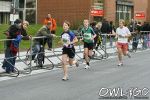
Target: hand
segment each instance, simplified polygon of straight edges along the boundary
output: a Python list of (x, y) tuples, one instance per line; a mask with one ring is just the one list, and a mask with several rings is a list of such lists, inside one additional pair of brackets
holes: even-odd
[(79, 40), (82, 41), (84, 39), (82, 38)]
[(29, 40), (33, 39), (32, 38), (31, 35), (28, 36)]
[(23, 35), (21, 35), (21, 38), (23, 38)]
[(93, 41), (95, 39), (93, 38), (89, 39)]
[(123, 38), (126, 37), (122, 35), (118, 35), (119, 37)]
[(53, 36), (51, 37), (56, 37), (56, 35), (54, 34), (50, 34)]

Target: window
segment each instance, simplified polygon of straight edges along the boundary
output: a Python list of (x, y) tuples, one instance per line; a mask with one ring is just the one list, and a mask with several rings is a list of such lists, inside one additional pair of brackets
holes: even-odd
[(24, 8), (24, 4), (25, 0), (19, 0), (19, 8)]
[(127, 20), (127, 21), (131, 19), (131, 13), (132, 7), (131, 6), (123, 5), (119, 5), (121, 4), (117, 5), (117, 10), (116, 14), (117, 12), (116, 19), (117, 20), (118, 20), (122, 19)]
[(36, 0), (26, 0), (26, 8), (36, 8)]
[(36, 23), (36, 0), (19, 0), (19, 9), (20, 7), (19, 11), (19, 15), (20, 19), (26, 20), (30, 22), (28, 23)]
[(30, 22), (31, 23), (35, 23), (36, 19), (36, 11), (33, 9), (27, 9), (26, 12), (26, 20)]

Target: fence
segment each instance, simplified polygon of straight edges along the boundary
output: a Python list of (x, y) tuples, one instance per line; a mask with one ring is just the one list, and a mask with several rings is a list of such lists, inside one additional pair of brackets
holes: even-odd
[[(26, 43), (28, 43), (30, 48), (24, 48), (29, 50), (26, 51), (28, 51), (27, 53), (23, 52), (21, 52), (22, 46), (24, 44), (20, 43), (18, 55), (14, 57), (18, 57), (17, 58), (16, 62), (20, 65), (16, 65), (17, 67), (14, 66), (16, 70), (16, 74), (13, 76), (18, 76), (20, 74), (29, 74), (34, 70), (39, 68), (38, 65), (39, 64), (35, 61), (38, 59), (32, 61), (32, 55), (34, 55), (34, 53), (32, 53), (33, 45), (33, 41), (36, 39), (44, 39), (47, 38), (44, 36), (40, 37), (33, 37)], [(35, 53), (38, 54), (45, 54), (46, 63), (43, 65), (47, 67), (42, 67), (42, 68), (50, 70), (54, 68), (55, 67), (59, 67), (57, 66), (61, 65), (61, 55), (62, 50), (58, 48), (55, 48), (56, 44), (56, 42), (53, 42), (53, 44), (54, 46), (52, 51), (44, 50), (46, 51)], [(111, 36), (107, 34), (102, 34), (101, 36), (103, 37), (102, 40), (104, 43), (98, 47), (100, 48), (94, 51), (95, 52), (98, 54), (95, 57), (94, 55), (92, 59), (99, 60), (108, 58), (109, 54), (109, 53), (106, 52), (110, 49), (113, 49), (115, 46), (115, 41), (113, 41), (113, 46), (108, 46), (108, 42)], [(148, 31), (141, 31), (139, 35), (138, 41), (140, 41), (141, 47), (141, 49), (145, 49), (150, 48), (150, 32)], [(79, 61), (83, 62), (83, 55), (81, 55), (83, 51), (83, 47), (81, 41), (78, 41), (78, 45), (76, 47), (76, 57)], [(3, 45), (4, 47), (3, 53), (6, 48), (6, 42), (14, 40), (15, 39), (1, 39), (0, 41), (0, 45)], [(11, 58), (0, 57), (0, 61), (1, 63), (4, 59), (6, 60)], [(57, 39), (61, 40), (60, 39), (60, 36), (57, 37), (52, 40), (55, 41)], [(17, 68), (23, 66), (25, 66), (25, 68), (21, 69), (21, 70)], [(134, 37), (135, 32), (133, 32), (132, 35)], [(20, 66), (21, 63), (22, 66)], [(113, 52), (112, 54), (114, 54)], [(34, 62), (36, 63), (33, 63)]]

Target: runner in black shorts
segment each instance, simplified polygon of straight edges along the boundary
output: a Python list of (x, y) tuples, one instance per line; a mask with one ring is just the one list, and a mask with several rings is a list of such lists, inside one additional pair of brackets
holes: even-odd
[(75, 50), (74, 46), (71, 48), (69, 48), (63, 47), (62, 51), (63, 50), (62, 54), (67, 54), (69, 58), (72, 58), (72, 60), (75, 56)]
[(88, 50), (93, 50), (94, 46), (94, 43), (88, 43), (84, 42), (84, 48), (88, 48)]
[(79, 65), (77, 61), (74, 59), (75, 55), (75, 53), (74, 42), (75, 44), (78, 40), (74, 33), (73, 32), (69, 30), (70, 24), (68, 21), (66, 21), (63, 23), (63, 27), (64, 31), (61, 35), (61, 40), (63, 44), (63, 46), (62, 51), (63, 49), (62, 54), (62, 65), (64, 73), (64, 77), (61, 79), (65, 81), (68, 80), (68, 68), (67, 66), (68, 62), (68, 58), (69, 60), (69, 64), (71, 65), (76, 64), (77, 67)]
[(84, 55), (86, 63), (85, 69), (89, 69), (90, 68), (89, 61), (89, 57), (93, 56), (92, 55), (93, 50), (94, 46), (94, 39), (96, 36), (95, 32), (93, 30), (89, 25), (89, 20), (85, 19), (87, 20), (84, 20), (84, 26), (82, 30), (81, 31), (83, 38), (80, 40), (83, 40), (84, 44)]

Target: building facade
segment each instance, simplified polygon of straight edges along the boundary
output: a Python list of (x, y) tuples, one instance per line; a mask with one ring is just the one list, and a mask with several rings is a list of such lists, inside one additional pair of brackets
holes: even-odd
[(37, 10), (37, 22), (39, 23), (43, 23), (43, 20), (47, 15), (49, 13), (55, 18), (58, 23), (59, 24), (60, 24), (65, 20), (67, 20), (71, 22), (72, 23), (79, 23), (84, 19), (89, 19), (89, 13), (91, 5), (91, 0), (38, 0), (37, 5), (38, 5)]
[(10, 13), (11, 3), (9, 0), (7, 1), (8, 0), (4, 0), (6, 1), (0, 0), (0, 24), (10, 23), (9, 22), (9, 17)]
[(148, 21), (149, 19), (148, 14), (149, 16), (148, 9), (148, 2), (150, 2), (149, 0), (142, 0), (142, 3), (141, 0), (133, 0), (134, 6), (134, 18), (135, 20), (144, 21)]
[(82, 22), (83, 19), (90, 19), (91, 21), (96, 20), (96, 21), (100, 21), (105, 18), (106, 20), (116, 22), (122, 19), (126, 20), (128, 23), (131, 19), (135, 19), (135, 20), (144, 22), (145, 21), (150, 21), (150, 6), (147, 5), (150, 3), (150, 1), (148, 0), (143, 0), (141, 3), (141, 0), (60, 0), (38, 0), (37, 5), (37, 22), (39, 23), (43, 23), (43, 20), (48, 13), (51, 13), (52, 15), (57, 21), (60, 25), (64, 20), (68, 20), (72, 22), (73, 23), (77, 23)]
[(148, 0), (138, 0), (0, 0), (0, 24), (5, 23), (9, 23), (10, 18), (10, 14), (18, 14), (20, 19), (27, 20), (31, 23), (37, 23), (42, 24), (44, 19), (47, 15), (49, 12), (52, 16), (52, 17), (56, 19), (57, 23), (61, 25), (64, 20), (68, 20), (72, 23), (75, 24), (80, 23), (85, 19), (90, 19), (91, 21), (96, 20), (96, 21), (100, 21), (103, 19), (105, 19), (109, 21), (113, 21), (116, 22), (120, 20), (118, 19), (125, 19), (126, 21), (130, 21), (133, 17), (135, 20), (144, 21), (150, 21), (150, 1)]

